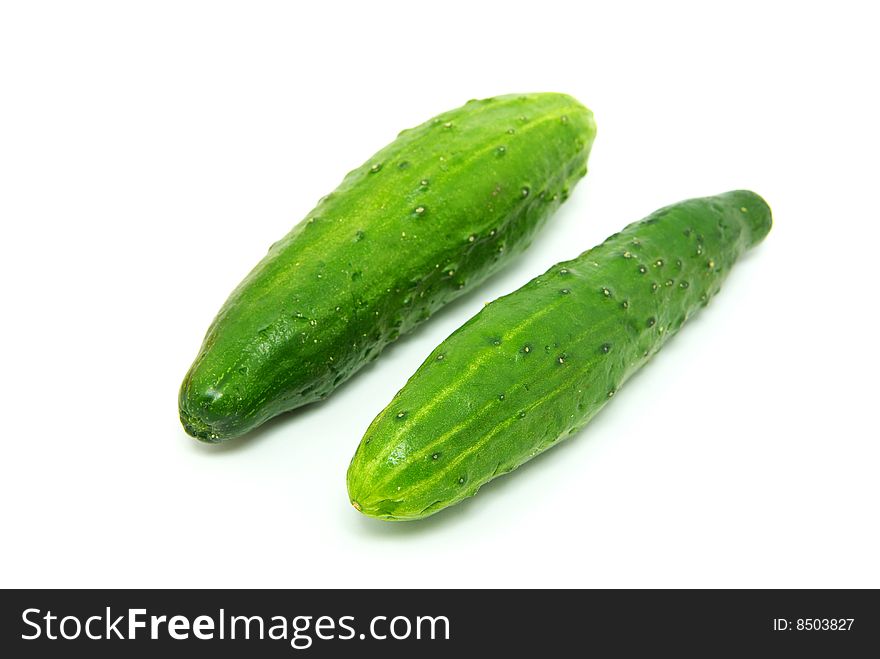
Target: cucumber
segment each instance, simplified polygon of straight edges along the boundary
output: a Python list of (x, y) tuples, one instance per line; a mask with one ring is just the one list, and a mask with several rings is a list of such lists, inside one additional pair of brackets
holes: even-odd
[(545, 219), (566, 199), (571, 188), (586, 172), (586, 163), (596, 130), (591, 112), (567, 94), (540, 93), (475, 100), (400, 134), (397, 139), (347, 175), (339, 187), (325, 198), (285, 237), (278, 242), (232, 293), (209, 328), (201, 348), (179, 391), (179, 415), (186, 432), (206, 442), (218, 442), (246, 433), (275, 415), (323, 398), (400, 336), (500, 268), (510, 257), (526, 248)]
[(510, 471), (579, 430), (616, 394), (621, 386), (700, 308), (716, 293), (738, 257), (765, 237), (771, 226), (771, 211), (761, 197), (748, 191), (735, 191), (716, 196), (689, 200), (660, 209), (573, 260), (556, 265), (515, 292), (493, 301), (440, 344), (371, 424), (354, 455), (346, 478), (352, 506), (366, 515), (391, 520), (421, 519), (475, 494), (487, 482)]

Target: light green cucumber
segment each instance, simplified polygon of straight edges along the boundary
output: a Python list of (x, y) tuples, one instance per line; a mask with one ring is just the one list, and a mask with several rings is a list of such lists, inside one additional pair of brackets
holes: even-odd
[(529, 245), (535, 233), (583, 175), (596, 130), (591, 112), (567, 94), (543, 93), (496, 97), (472, 102), (400, 134), (397, 139), (347, 175), (337, 190), (323, 198), (301, 223), (277, 243), (228, 298), (214, 320), (179, 392), (179, 415), (186, 432), (204, 441), (217, 442), (248, 432), (275, 415), (323, 398), (372, 359), (389, 343), (480, 282)]
[(668, 206), (633, 224), (573, 260), (556, 265), (515, 292), (494, 301), (441, 343), (371, 424), (352, 459), (346, 482), (353, 507), (367, 515), (390, 520), (421, 519), (475, 494), (487, 481), (509, 472), (584, 426), (685, 322), (715, 295), (739, 256), (764, 238), (771, 226), (771, 211), (761, 197), (749, 191), (734, 191), (712, 197), (694, 199)]

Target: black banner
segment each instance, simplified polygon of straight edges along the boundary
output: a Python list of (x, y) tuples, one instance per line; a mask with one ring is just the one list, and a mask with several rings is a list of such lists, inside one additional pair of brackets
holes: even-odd
[(880, 597), (873, 590), (570, 590), (558, 591), (536, 590), (383, 590), (2, 590), (2, 649), (5, 657), (61, 657), (79, 651), (90, 657), (151, 656), (173, 657), (216, 652), (252, 657), (346, 656), (364, 652), (386, 656), (451, 656), (491, 648), (494, 655), (503, 652), (549, 656), (588, 653), (672, 652), (674, 656), (714, 656), (720, 651), (795, 653), (799, 656), (861, 656), (880, 650)]

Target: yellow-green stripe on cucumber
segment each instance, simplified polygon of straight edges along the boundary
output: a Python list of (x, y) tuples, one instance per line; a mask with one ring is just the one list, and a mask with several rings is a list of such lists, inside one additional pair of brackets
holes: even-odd
[(392, 520), (412, 520), (426, 517), (475, 494), (488, 481), (512, 470), (580, 429), (611, 399), (626, 380), (647, 361), (702, 306), (715, 295), (738, 257), (765, 237), (772, 224), (770, 209), (761, 197), (751, 191), (733, 191), (721, 195), (684, 201), (664, 208), (635, 223), (571, 261), (560, 263), (518, 290), (491, 303), (440, 344), (369, 427), (352, 460), (346, 477), (350, 499), (356, 509), (370, 516)]
[(278, 414), (325, 397), (394, 340), (453, 299), (479, 283), (528, 246), (537, 230), (584, 174), (595, 131), (592, 113), (569, 95), (549, 93), (504, 96), (474, 101), (400, 134), (397, 139), (351, 173), (267, 254), (228, 298), (210, 327), (199, 352), (179, 391), (179, 415), (186, 432), (202, 440), (215, 443), (245, 433)]

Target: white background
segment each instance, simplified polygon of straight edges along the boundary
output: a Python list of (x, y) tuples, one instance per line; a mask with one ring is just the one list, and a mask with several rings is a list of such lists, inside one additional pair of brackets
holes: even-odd
[[(2, 229), (2, 444), (0, 586), (505, 587), (880, 587), (878, 380), (878, 180), (878, 45), (869, 3), (522, 3), (504, 2), (383, 3), (155, 2), (8, 2), (0, 10), (0, 225)], [(475, 97), (546, 89), (571, 93), (594, 110), (599, 128), (588, 175), (525, 256), (394, 346), (324, 403), (278, 419), (249, 437), (214, 448), (187, 438), (177, 421), (176, 390), (214, 313), (252, 264), (348, 172), (406, 128)], [(362, 517), (348, 504), (344, 476), (351, 456), (366, 426), (438, 342), (490, 301), (667, 202), (748, 187), (766, 197), (776, 217), (771, 236), (735, 269), (721, 294), (630, 382), (583, 433), (483, 489), (476, 498), (421, 523), (389, 524)]]

